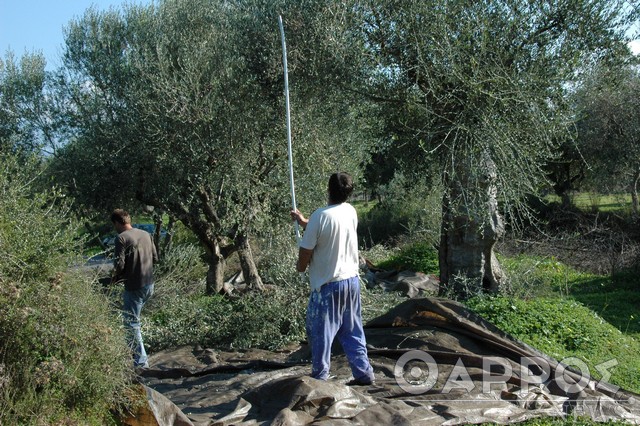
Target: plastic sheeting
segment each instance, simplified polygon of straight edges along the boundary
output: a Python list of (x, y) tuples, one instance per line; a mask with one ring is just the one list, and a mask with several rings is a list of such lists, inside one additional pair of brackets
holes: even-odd
[[(174, 403), (194, 425), (354, 425), (403, 425), (493, 423), (513, 423), (536, 417), (586, 416), (596, 421), (616, 420), (640, 424), (640, 396), (591, 378), (584, 365), (576, 359), (561, 363), (514, 339), (457, 303), (437, 298), (409, 299), (384, 315), (368, 323), (365, 328), (370, 357), (376, 376), (376, 383), (369, 386), (346, 386), (346, 382), (351, 379), (348, 364), (338, 345), (333, 350), (331, 379), (325, 382), (310, 378), (309, 352), (305, 344), (277, 352), (254, 350), (239, 352), (218, 352), (204, 348), (185, 347), (152, 355), (150, 361), (152, 367), (143, 373), (142, 382)], [(184, 418), (173, 414), (161, 425), (184, 424)], [(603, 374), (615, 367), (612, 361), (599, 366)]]

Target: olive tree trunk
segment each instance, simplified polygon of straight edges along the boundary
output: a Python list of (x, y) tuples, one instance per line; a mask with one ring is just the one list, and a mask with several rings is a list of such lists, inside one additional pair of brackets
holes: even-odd
[(498, 209), (496, 195), (497, 191), (494, 183), (496, 176), (495, 163), (488, 157), (484, 160), (485, 170), (484, 178), (480, 180), (484, 205), (476, 208), (465, 202), (472, 190), (464, 185), (468, 181), (462, 178), (469, 174), (464, 170), (457, 174), (458, 179), (447, 186), (449, 190), (443, 198), (443, 213), (439, 254), (440, 272), (440, 294), (464, 299), (483, 292), (498, 292), (505, 281), (505, 275), (494, 253), (495, 244), (504, 233), (504, 225)]
[(640, 169), (637, 169), (634, 174), (633, 181), (631, 186), (632, 210), (634, 216), (638, 217), (640, 212), (639, 200), (638, 193), (638, 185), (640, 181)]
[(205, 290), (207, 295), (219, 294), (224, 292), (224, 278), (226, 263), (226, 257), (223, 252), (224, 250), (216, 240), (209, 242), (211, 243), (206, 246), (211, 249), (206, 249), (207, 255), (205, 259), (209, 267), (206, 278), (206, 285)]
[(238, 249), (238, 254), (244, 279), (249, 289), (262, 291), (264, 289), (264, 285), (258, 272), (254, 259), (252, 250), (249, 241), (249, 237), (245, 235), (236, 236), (236, 246)]

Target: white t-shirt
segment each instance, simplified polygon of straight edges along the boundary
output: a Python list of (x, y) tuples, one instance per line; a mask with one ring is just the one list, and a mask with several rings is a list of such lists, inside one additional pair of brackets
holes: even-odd
[(313, 212), (310, 217), (300, 244), (301, 248), (313, 250), (313, 254), (309, 266), (309, 276), (312, 290), (319, 290), (322, 285), (331, 282), (343, 280), (357, 276), (359, 268), (357, 229), (358, 220), (356, 210), (347, 202), (341, 204), (331, 205), (319, 209)]

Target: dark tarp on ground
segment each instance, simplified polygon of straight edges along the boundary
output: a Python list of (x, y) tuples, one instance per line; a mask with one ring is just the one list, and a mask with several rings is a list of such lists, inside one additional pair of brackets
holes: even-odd
[[(384, 315), (369, 322), (365, 328), (370, 358), (375, 371), (376, 383), (370, 386), (345, 386), (351, 375), (345, 356), (335, 346), (330, 379), (324, 383), (310, 378), (309, 354), (305, 345), (278, 352), (255, 350), (240, 352), (214, 352), (208, 349), (185, 347), (152, 355), (150, 361), (152, 367), (143, 373), (142, 382), (175, 403), (194, 425), (248, 425), (263, 424), (284, 425), (325, 424), (400, 425), (493, 423), (512, 423), (543, 416), (586, 416), (598, 421), (617, 420), (640, 424), (640, 396), (584, 377), (578, 369), (563, 371), (564, 365), (540, 352), (513, 339), (456, 302), (435, 298), (409, 299)], [(535, 369), (535, 365), (548, 367), (549, 378), (541, 384), (534, 383), (544, 372)], [(580, 392), (570, 394), (562, 389), (573, 384)], [(531, 371), (520, 367), (529, 360), (535, 361)], [(483, 385), (483, 378), (492, 377), (497, 383)], [(432, 357), (435, 364), (426, 364), (425, 353)], [(174, 423), (170, 420), (159, 425)], [(492, 362), (482, 364), (491, 357)]]

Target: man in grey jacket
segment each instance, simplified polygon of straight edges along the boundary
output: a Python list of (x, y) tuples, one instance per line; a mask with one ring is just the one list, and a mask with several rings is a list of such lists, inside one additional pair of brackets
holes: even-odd
[(111, 215), (111, 220), (118, 234), (115, 241), (114, 266), (114, 281), (123, 282), (124, 286), (123, 297), (123, 318), (128, 334), (128, 340), (133, 353), (134, 367), (148, 367), (148, 358), (144, 346), (140, 328), (140, 317), (143, 306), (154, 293), (153, 264), (157, 262), (158, 258), (155, 246), (149, 233), (132, 227), (130, 214), (121, 209), (115, 209)]

